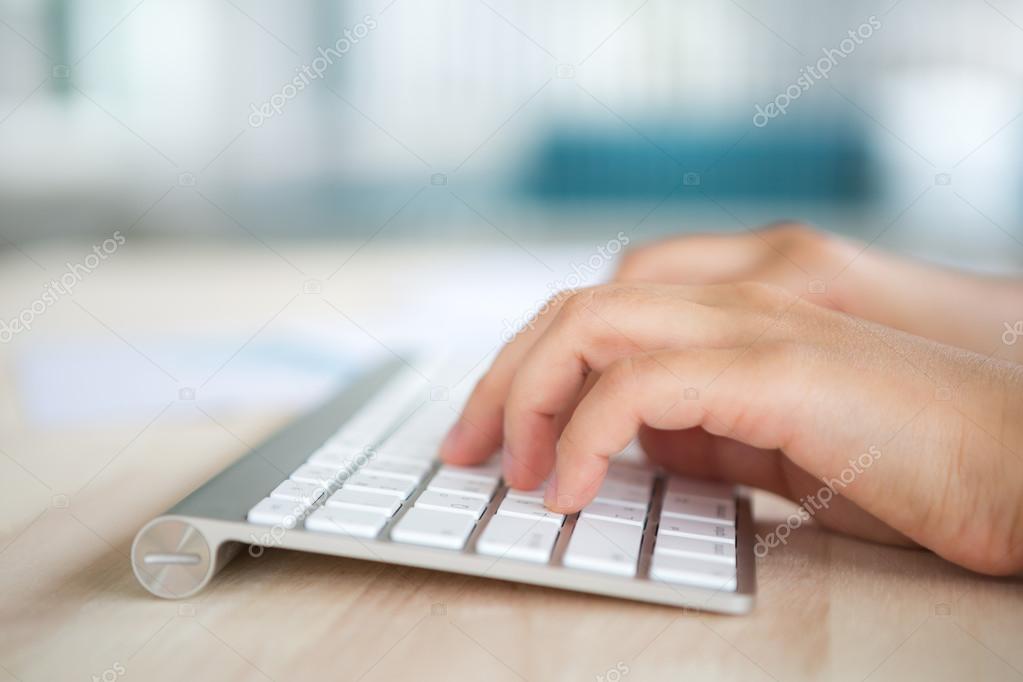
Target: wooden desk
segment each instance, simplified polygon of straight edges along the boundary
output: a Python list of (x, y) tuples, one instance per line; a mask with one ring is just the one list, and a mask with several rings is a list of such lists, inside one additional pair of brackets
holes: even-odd
[[(126, 554), (134, 531), (288, 419), (288, 414), (203, 413), (201, 393), (193, 405), (176, 400), (177, 386), (168, 381), (168, 408), (155, 414), (76, 427), (41, 427), (26, 416), (15, 375), (20, 351), (37, 342), (115, 335), (122, 340), (126, 356), (145, 352), (145, 334), (193, 328), (233, 329), (243, 340), (259, 330), (310, 277), (324, 279), (323, 295), (350, 311), (394, 301), (415, 275), (444, 269), (462, 255), (369, 244), (330, 282), (325, 279), (358, 245), (272, 244), (294, 267), (263, 246), (209, 245), (200, 248), (129, 241), (122, 251), (83, 281), (72, 300), (59, 300), (31, 330), (0, 349), (0, 586), (0, 681), (101, 680), (448, 680), (851, 679), (1023, 679), (1023, 583), (974, 576), (924, 552), (877, 547), (803, 526), (759, 565), (759, 604), (749, 617), (723, 617), (474, 578), (296, 553), (268, 551), (260, 559), (241, 555), (200, 595), (184, 603), (156, 600), (135, 584)], [(38, 295), (46, 279), (85, 248), (62, 244), (28, 252), (46, 271), (14, 251), (0, 255), (0, 311), (5, 319)], [(759, 526), (767, 533), (789, 510), (787, 505), (764, 496), (755, 500)], [(286, 314), (307, 315), (324, 306), (298, 298)]]

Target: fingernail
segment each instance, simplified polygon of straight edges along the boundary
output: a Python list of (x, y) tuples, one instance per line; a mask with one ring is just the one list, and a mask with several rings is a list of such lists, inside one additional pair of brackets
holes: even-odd
[(458, 420), (451, 428), (445, 437), (440, 448), (441, 452), (445, 454), (449, 454), (457, 448), (461, 433), (463, 429), (462, 421)]

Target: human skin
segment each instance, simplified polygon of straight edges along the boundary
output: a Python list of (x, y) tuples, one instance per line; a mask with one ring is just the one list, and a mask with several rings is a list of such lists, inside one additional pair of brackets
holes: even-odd
[(616, 277), (617, 281), (643, 281), (680, 284), (709, 284), (748, 281), (774, 284), (820, 305), (947, 344), (1023, 363), (1023, 339), (1010, 346), (1001, 341), (1007, 326), (1023, 318), (1023, 279), (983, 276), (899, 258), (867, 245), (792, 223), (780, 223), (763, 229), (730, 235), (715, 234), (674, 237), (631, 250), (622, 257)]
[(501, 447), (506, 481), (515, 488), (535, 488), (553, 473), (544, 501), (558, 512), (576, 512), (593, 498), (612, 457), (638, 435), (649, 458), (680, 475), (752, 485), (798, 501), (820, 493), (825, 481), (840, 479), (862, 452), (879, 453), (813, 518), (832, 529), (879, 542), (921, 546), (974, 571), (1002, 575), (1023, 571), (1023, 368), (1018, 362), (1018, 346), (1002, 343), (1003, 323), (1018, 318), (1023, 289), (1017, 281), (968, 275), (903, 261), (803, 227), (786, 225), (736, 237), (702, 236), (675, 239), (633, 252), (623, 260), (617, 282), (561, 296), (504, 348), (474, 391), (440, 453), (447, 462), (465, 464), (481, 461)]

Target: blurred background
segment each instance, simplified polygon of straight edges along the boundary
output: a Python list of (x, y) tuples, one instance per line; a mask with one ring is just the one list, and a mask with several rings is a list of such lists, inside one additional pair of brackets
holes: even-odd
[[(745, 231), (778, 219), (801, 219), (881, 248), (988, 272), (1020, 272), (1023, 256), (1023, 1), (892, 0), (851, 3), (740, 0), (512, 2), (508, 0), (292, 2), (131, 0), (106, 2), (1, 0), (0, 13), (0, 322), (26, 316), (32, 329), (10, 334), (15, 415), (41, 422), (116, 417), (131, 405), (145, 415), (176, 394), (216, 396), (228, 408), (318, 395), (322, 377), (342, 375), (355, 357), (465, 338), (496, 347), (555, 289), (598, 281), (614, 266), (610, 258), (590, 256), (613, 241), (634, 244), (674, 232)], [(72, 295), (46, 293), (48, 282), (84, 263)], [(83, 259), (116, 234), (123, 242), (93, 268)], [(265, 379), (279, 365), (281, 381)]]
[[(126, 656), (126, 638), (97, 645), (96, 615), (137, 598), (126, 555), (135, 530), (304, 410), (380, 360), (399, 358), (436, 383), (418, 350), (457, 347), (467, 377), (556, 291), (605, 279), (622, 248), (676, 232), (745, 232), (778, 219), (802, 220), (882, 249), (985, 272), (1021, 273), (1023, 263), (1023, 0), (895, 0), (848, 2), (793, 0), (293, 0), (0, 0), (0, 583), (6, 586), (0, 622), (33, 631), (0, 640), (0, 667), (23, 679), (86, 679)], [(1023, 337), (1023, 319), (987, 328), (994, 350)], [(789, 561), (801, 569), (821, 556), (815, 539), (813, 553)], [(429, 396), (454, 394), (467, 386), (431, 386)], [(144, 619), (130, 617), (124, 626), (148, 634)], [(774, 513), (757, 503), (761, 521)]]
[[(239, 236), (237, 223), (268, 242), (310, 236), (340, 238), (371, 234), (420, 240), (495, 237), (495, 227), (512, 235), (567, 238), (597, 234), (611, 226), (652, 235), (671, 230), (740, 228), (787, 216), (817, 221), (823, 227), (871, 238), (896, 218), (907, 224), (888, 239), (901, 248), (990, 267), (1019, 265), (1023, 177), (1023, 5), (1018, 1), (891, 0), (837, 5), (796, 1), (562, 2), (274, 2), (3, 0), (0, 17), (0, 228), (9, 248), (42, 239), (96, 236), (144, 217), (145, 234), (182, 238)], [(808, 71), (824, 58), (832, 64), (820, 78)], [(754, 118), (771, 103), (785, 111)]]

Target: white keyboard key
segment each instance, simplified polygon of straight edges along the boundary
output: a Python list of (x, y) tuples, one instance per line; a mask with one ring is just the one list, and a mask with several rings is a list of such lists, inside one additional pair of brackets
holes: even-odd
[[(383, 448), (397, 452), (406, 451), (410, 457), (419, 457), (422, 452), (435, 452), (451, 424), (447, 422), (441, 423), (437, 417), (444, 417), (444, 414), (420, 412), (423, 419), (415, 423), (407, 422), (383, 444)], [(448, 411), (448, 415), (455, 416)]]
[(392, 516), (402, 504), (398, 497), (390, 493), (370, 492), (345, 488), (331, 495), (325, 503), (327, 507), (335, 507), (360, 510)]
[(462, 466), (448, 465), (444, 466), (439, 470), (443, 473), (481, 480), (488, 482), (492, 481), (496, 483), (500, 479), (501, 473), (501, 467), (500, 462), (496, 457), (488, 462), (473, 466)]
[(654, 554), (661, 553), (723, 563), (734, 567), (736, 560), (736, 551), (734, 545), (714, 541), (710, 539), (695, 539), (667, 534), (659, 533), (654, 548)]
[(432, 466), (433, 459), (412, 455), (403, 455), (387, 453), (378, 450), (374, 450), (372, 460), (375, 461), (388, 461), (408, 463), (424, 469), (429, 470)]
[(391, 540), (398, 542), (415, 544), (452, 549), (461, 549), (465, 544), (476, 523), (476, 519), (469, 515), (452, 513), (422, 508), (412, 508), (400, 519), (391, 532)]
[(492, 517), (480, 537), (476, 546), (477, 551), (482, 554), (509, 558), (540, 563), (548, 562), (560, 529), (553, 524), (509, 516), (497, 516)]
[(564, 556), (564, 565), (569, 567), (602, 572), (631, 577), (635, 575), (643, 531), (640, 527), (622, 523), (580, 518), (577, 521)]
[(729, 499), (714, 500), (710, 498), (696, 497), (680, 494), (673, 494), (665, 497), (662, 509), (662, 516), (688, 519), (709, 521), (724, 524), (735, 525), (735, 505), (733, 500)]
[(445, 405), (439, 408), (431, 409), (427, 406), (420, 408), (413, 417), (402, 424), (397, 431), (381, 445), (380, 452), (418, 459), (431, 459), (435, 453), (457, 415)]
[(497, 485), (496, 481), (486, 481), (443, 473), (439, 473), (428, 483), (428, 490), (478, 497), (488, 501), (492, 498)]
[(435, 457), (437, 448), (423, 448), (423, 449), (404, 447), (397, 447), (389, 445), (383, 445), (377, 452), (377, 456), (389, 459), (400, 459), (406, 461), (418, 461), (430, 465)]
[(381, 447), (377, 452), (378, 456), (390, 459), (399, 459), (407, 461), (417, 461), (429, 465), (435, 460), (438, 446), (422, 446), (417, 443), (415, 446), (405, 445), (397, 443), (392, 444), (388, 443)]
[(480, 517), (487, 506), (487, 501), (478, 497), (426, 490), (415, 500), (415, 507), (468, 515), (476, 519)]
[(594, 502), (582, 509), (580, 513), (581, 517), (630, 524), (642, 528), (645, 523), (645, 511), (618, 504), (605, 502)]
[(339, 476), (339, 470), (333, 467), (308, 464), (303, 464), (290, 475), (290, 480), (296, 481), (302, 483), (310, 483), (322, 485), (328, 488), (336, 488), (340, 486)]
[(326, 466), (351, 471), (355, 471), (368, 461), (368, 457), (360, 451), (352, 452), (346, 452), (320, 448), (313, 453), (306, 461), (310, 464), (320, 466)]
[(374, 426), (367, 423), (349, 422), (336, 432), (324, 445), (351, 448), (358, 450), (374, 445), (383, 434), (385, 428), (379, 425)]
[(453, 413), (444, 403), (424, 403), (417, 411), (401, 424), (397, 432), (392, 438), (399, 437), (407, 434), (419, 437), (430, 437), (436, 435), (443, 435), (452, 423), (457, 419), (457, 414)]
[(510, 516), (547, 522), (560, 526), (564, 520), (564, 515), (550, 511), (544, 505), (542, 501), (512, 498), (506, 497), (498, 508), (497, 515)]
[(322, 444), (318, 450), (339, 455), (354, 455), (365, 454), (370, 448), (372, 444), (372, 439), (363, 438), (350, 435), (335, 435)]
[(323, 499), (328, 495), (328, 490), (322, 485), (314, 483), (301, 483), (291, 480), (287, 480), (278, 485), (270, 494), (270, 498), (299, 502), (307, 506), (311, 506), (317, 503)]
[(667, 582), (682, 583), (715, 590), (730, 591), (736, 591), (736, 572), (735, 567), (716, 562), (706, 561), (660, 553), (653, 556), (651, 567), (651, 577), (656, 580), (661, 580)]
[(617, 465), (613, 464), (609, 466), (606, 478), (612, 481), (642, 487), (648, 490), (651, 488), (655, 475), (652, 471), (639, 467), (627, 465)]
[(382, 411), (375, 415), (365, 412), (357, 415), (341, 426), (335, 433), (330, 440), (335, 442), (354, 443), (365, 445), (377, 442), (385, 433), (391, 425), (392, 421), (398, 416), (397, 412), (386, 414)]
[(732, 525), (715, 523), (708, 520), (697, 521), (677, 518), (662, 515), (658, 530), (658, 537), (665, 535), (672, 535), (689, 538), (714, 541), (734, 545), (735, 541), (735, 529)]
[(425, 454), (436, 454), (438, 446), (446, 428), (446, 424), (439, 422), (439, 418), (444, 418), (444, 414), (422, 407), (410, 418), (398, 425), (398, 430), (380, 446), (380, 451), (413, 459), (424, 459)]
[(669, 477), (667, 481), (666, 492), (705, 497), (730, 499), (734, 497), (734, 486), (729, 484), (711, 481), (674, 477)]
[(389, 493), (403, 500), (408, 498), (418, 485), (414, 481), (366, 472), (359, 472), (346, 481), (342, 489)]
[(385, 515), (368, 511), (330, 507), (324, 507), (316, 510), (306, 519), (305, 527), (309, 530), (346, 535), (363, 538), (375, 538), (388, 519)]
[(256, 524), (270, 526), (278, 526), (288, 529), (296, 527), (308, 508), (301, 503), (289, 500), (264, 498), (247, 513), (247, 521)]
[(371, 472), (377, 474), (407, 479), (419, 483), (429, 470), (430, 465), (425, 462), (404, 460), (379, 456), (370, 460), (363, 466), (362, 471)]
[(605, 502), (610, 502), (644, 510), (648, 508), (651, 495), (650, 487), (637, 486), (612, 480), (605, 480), (598, 491), (595, 500)]
[(546, 488), (546, 483), (535, 490), (520, 490), (508, 488), (506, 495), (506, 498), (538, 501), (542, 503), (544, 499)]

